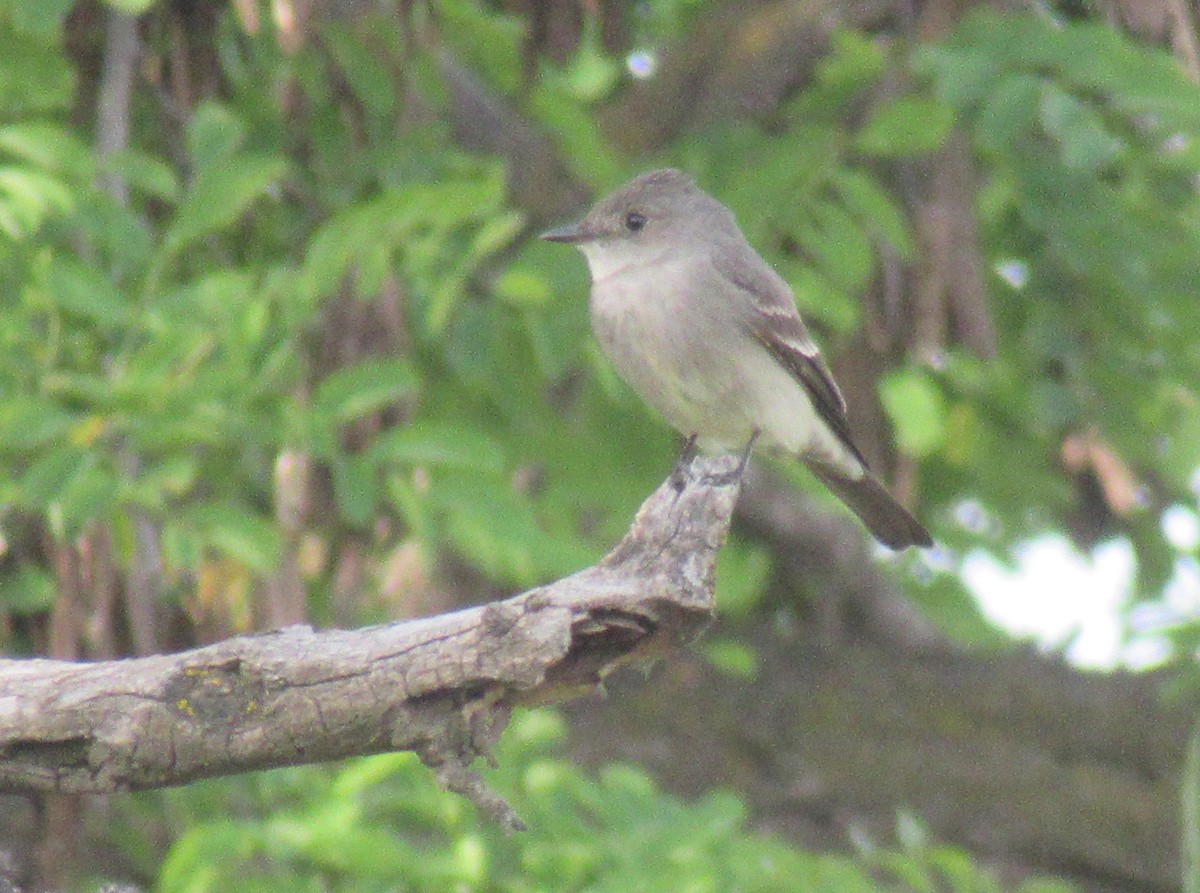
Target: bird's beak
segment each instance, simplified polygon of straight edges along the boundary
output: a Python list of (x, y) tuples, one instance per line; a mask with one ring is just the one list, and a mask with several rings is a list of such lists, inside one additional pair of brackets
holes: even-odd
[(544, 240), (571, 244), (586, 240), (590, 236), (583, 228), (581, 224), (576, 223), (555, 228), (541, 234), (540, 238)]

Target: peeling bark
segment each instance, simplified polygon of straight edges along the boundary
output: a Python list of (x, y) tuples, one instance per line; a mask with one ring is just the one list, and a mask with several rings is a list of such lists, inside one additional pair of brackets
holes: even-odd
[(467, 768), (499, 738), (513, 706), (562, 700), (592, 689), (616, 666), (670, 652), (694, 637), (712, 619), (715, 558), (724, 540), (739, 487), (735, 457), (696, 460), (665, 483), (645, 502), (624, 539), (600, 563), (571, 576), (500, 602), (428, 618), (358, 630), (315, 630), (303, 625), (235, 639), (178, 654), (91, 663), (50, 660), (0, 660), (0, 793), (44, 791), (103, 793), (178, 785), (202, 778), (393, 750), (415, 750), (448, 788), (466, 795), (509, 828), (520, 828), (519, 818)]

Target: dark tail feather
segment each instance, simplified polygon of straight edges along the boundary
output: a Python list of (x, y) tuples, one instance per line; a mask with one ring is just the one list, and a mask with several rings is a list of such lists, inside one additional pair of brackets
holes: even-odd
[(863, 478), (852, 480), (815, 463), (807, 463), (810, 470), (841, 500), (855, 513), (878, 540), (893, 549), (899, 550), (912, 545), (928, 547), (934, 543), (922, 524), (905, 509), (869, 471), (864, 471)]

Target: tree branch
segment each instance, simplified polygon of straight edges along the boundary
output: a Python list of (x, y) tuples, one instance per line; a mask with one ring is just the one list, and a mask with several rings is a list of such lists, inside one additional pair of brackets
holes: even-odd
[(0, 660), (0, 792), (59, 791), (101, 793), (179, 785), (195, 779), (394, 750), (414, 750), (434, 769), (443, 785), (466, 795), (509, 828), (521, 827), (516, 815), (467, 768), (475, 757), (486, 754), (502, 732), (513, 706), (563, 700), (593, 689), (618, 665), (667, 653), (693, 638), (712, 617), (715, 558), (724, 540), (739, 487), (734, 458), (698, 459), (662, 485), (643, 505), (623, 541), (598, 564), (569, 577), (500, 602), (428, 618), (364, 629), (315, 631), (305, 625), (234, 639), (184, 653), (93, 663), (46, 660)]

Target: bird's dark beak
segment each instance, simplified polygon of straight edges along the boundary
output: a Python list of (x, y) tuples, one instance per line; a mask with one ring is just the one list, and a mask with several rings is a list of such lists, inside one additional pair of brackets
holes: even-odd
[(588, 234), (583, 228), (581, 224), (570, 224), (549, 230), (541, 234), (540, 238), (544, 240), (571, 244), (583, 241), (588, 238)]

